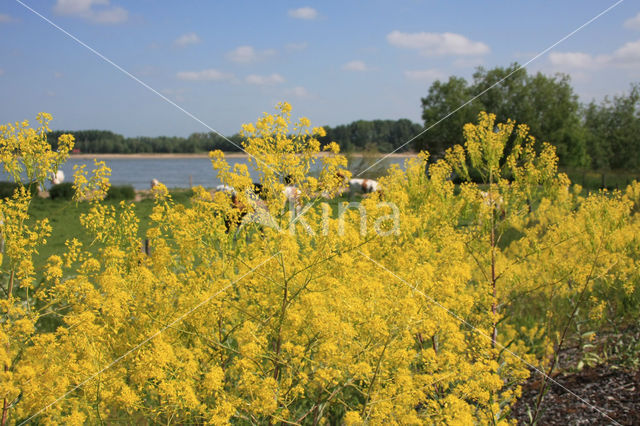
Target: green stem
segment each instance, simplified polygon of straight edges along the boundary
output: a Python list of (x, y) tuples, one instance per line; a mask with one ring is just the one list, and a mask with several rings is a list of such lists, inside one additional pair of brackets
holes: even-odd
[(531, 423), (533, 425), (535, 424), (539, 415), (541, 405), (543, 397), (548, 385), (549, 380), (557, 364), (559, 358), (559, 354), (563, 345), (569, 328), (587, 292), (589, 286), (588, 285), (592, 278), (598, 258), (598, 254), (602, 245), (602, 240), (588, 276), (583, 287), (571, 314), (564, 328), (556, 350), (550, 367), (547, 373), (544, 377), (541, 386), (536, 402), (534, 414)]

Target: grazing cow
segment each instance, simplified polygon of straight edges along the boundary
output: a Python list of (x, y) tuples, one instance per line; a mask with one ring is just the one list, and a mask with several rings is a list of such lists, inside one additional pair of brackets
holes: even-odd
[(286, 205), (295, 207), (295, 211), (299, 212), (301, 207), (300, 202), (301, 193), (299, 189), (293, 184), (293, 177), (290, 175), (286, 175), (283, 180), (285, 185), (283, 192), (286, 199)]
[(339, 196), (350, 190), (349, 189), (349, 180), (342, 171), (337, 171), (335, 177), (336, 175), (338, 187), (332, 190), (325, 190), (320, 192), (319, 196), (326, 199), (331, 199), (337, 195)]
[(360, 193), (367, 194), (372, 193), (378, 191), (379, 184), (376, 180), (355, 178), (349, 180), (349, 193)]
[(300, 192), (296, 187), (292, 185), (284, 186), (283, 193), (286, 196), (287, 204), (294, 205), (295, 205), (299, 204), (300, 198)]
[(363, 192), (367, 193), (371, 193), (376, 192), (380, 189), (378, 189), (379, 184), (378, 181), (370, 179), (365, 179), (362, 185), (363, 185)]
[(215, 186), (215, 190), (218, 192), (225, 192), (231, 194), (235, 194), (235, 190), (234, 188), (227, 185), (222, 184)]
[(254, 182), (252, 188), (247, 190), (247, 194), (248, 206), (243, 203), (234, 189), (225, 185), (218, 185), (217, 190), (225, 192), (231, 195), (231, 204), (233, 209), (236, 210), (237, 214), (225, 217), (225, 222), (226, 232), (228, 233), (234, 224), (237, 228), (243, 223), (254, 221), (257, 221), (257, 216), (267, 209), (264, 199), (264, 193), (262, 184)]
[(504, 207), (504, 199), (500, 194), (496, 193), (491, 193), (483, 191), (480, 191), (480, 195), (482, 199), (482, 203), (493, 210), (498, 213), (501, 218), (504, 218), (506, 214)]
[(501, 195), (497, 194), (490, 193), (485, 191), (480, 191), (481, 198), (483, 199), (483, 203), (487, 206), (496, 206), (494, 207), (499, 208), (501, 207), (503, 203), (503, 199)]
[(63, 182), (65, 178), (64, 174), (62, 170), (58, 169), (54, 174), (53, 172), (50, 178), (51, 183), (55, 185)]
[(150, 188), (153, 189), (161, 183), (157, 180), (158, 179), (153, 178), (150, 183)]

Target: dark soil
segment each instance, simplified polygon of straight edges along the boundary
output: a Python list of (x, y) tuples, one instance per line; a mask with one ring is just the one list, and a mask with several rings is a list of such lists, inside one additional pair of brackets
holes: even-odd
[[(584, 369), (578, 372), (560, 374), (553, 379), (562, 386), (551, 382), (542, 403), (542, 414), (536, 424), (543, 425), (609, 425), (613, 424), (632, 425), (640, 425), (640, 371), (627, 371), (604, 365)], [(533, 372), (531, 377), (523, 387), (523, 393), (513, 410), (513, 417), (522, 425), (530, 424), (528, 409), (533, 413), (542, 380), (541, 374)]]

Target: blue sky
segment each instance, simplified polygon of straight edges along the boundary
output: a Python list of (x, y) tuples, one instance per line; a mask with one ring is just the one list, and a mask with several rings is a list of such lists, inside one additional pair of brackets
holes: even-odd
[[(616, 2), (600, 0), (528, 1), (500, 1), (354, 0), (346, 2), (250, 1), (235, 2), (80, 0), (20, 0), (226, 136), (238, 131), (242, 123), (255, 121), (263, 111), (272, 111), (276, 103), (285, 99), (293, 105), (294, 116), (308, 116), (314, 125), (337, 125), (359, 119), (408, 118), (422, 124), (420, 102), (433, 81), (455, 75), (469, 78), (477, 66), (506, 66), (517, 60), (521, 65)], [(129, 136), (186, 135), (208, 129), (83, 47), (14, 0), (4, 0), (0, 6), (0, 123), (33, 118), (39, 110), (54, 114), (53, 129), (107, 129)], [(574, 88), (584, 102), (627, 91), (630, 83), (640, 81), (640, 3), (626, 0), (528, 66), (529, 72), (570, 73)]]

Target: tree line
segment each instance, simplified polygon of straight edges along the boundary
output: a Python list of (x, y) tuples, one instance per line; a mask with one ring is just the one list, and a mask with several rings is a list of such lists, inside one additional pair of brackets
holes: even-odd
[[(495, 113), (500, 123), (512, 118), (518, 123), (526, 123), (530, 128), (530, 133), (540, 141), (549, 142), (557, 148), (560, 166), (640, 170), (640, 92), (640, 84), (633, 84), (628, 93), (605, 98), (599, 103), (593, 101), (585, 105), (580, 103), (567, 75), (561, 74), (550, 76), (541, 73), (529, 74), (515, 62), (510, 67), (498, 67), (488, 70), (481, 67), (477, 68), (470, 81), (460, 77), (452, 76), (446, 81), (436, 81), (430, 86), (427, 96), (422, 99), (422, 117), (426, 128), (434, 126), (415, 140), (414, 149), (419, 150), (426, 149), (437, 157), (442, 155), (447, 148), (464, 142), (462, 129), (464, 124), (475, 121), (480, 110)], [(442, 122), (437, 122), (467, 102), (467, 104)]]
[[(531, 74), (515, 63), (507, 67), (477, 68), (470, 81), (453, 75), (446, 81), (437, 80), (429, 87), (427, 96), (421, 99), (424, 126), (406, 119), (392, 120), (360, 120), (334, 127), (324, 126), (327, 135), (319, 139), (322, 145), (336, 140), (346, 152), (360, 151), (397, 152), (428, 150), (434, 159), (441, 157), (446, 149), (456, 144), (463, 144), (463, 125), (475, 121), (480, 111), (494, 112), (501, 123), (509, 119), (529, 125), (532, 136), (555, 145), (561, 166), (636, 170), (640, 169), (640, 118), (640, 84), (633, 84), (628, 93), (606, 98), (598, 103), (581, 104), (570, 82), (569, 76), (562, 74), (550, 76), (541, 73)], [(238, 134), (226, 137), (213, 133), (194, 133), (187, 137), (127, 137), (105, 130), (83, 130), (79, 131), (54, 131), (49, 133), (50, 143), (55, 149), (59, 135), (72, 132), (76, 139), (76, 149), (84, 153), (199, 153), (217, 149), (228, 152), (240, 151), (242, 137)]]
[(338, 142), (344, 152), (373, 150), (381, 152), (390, 152), (398, 149), (398, 152), (404, 152), (408, 151), (412, 148), (411, 144), (406, 143), (422, 131), (422, 126), (407, 119), (400, 119), (398, 120), (358, 120), (351, 123), (334, 127), (328, 126), (323, 126), (326, 131), (326, 136), (318, 139), (324, 144), (334, 141)]
[(187, 137), (169, 137), (165, 136), (151, 137), (127, 137), (107, 130), (88, 130), (70, 131), (61, 130), (48, 132), (48, 139), (53, 148), (57, 149), (57, 141), (59, 136), (66, 133), (74, 134), (75, 140), (75, 148), (77, 152), (88, 153), (116, 153), (120, 154), (143, 153), (193, 153), (206, 152), (217, 149), (228, 152), (239, 151), (241, 144), (242, 138), (237, 134), (227, 138), (212, 132), (206, 133), (194, 133)]
[[(49, 141), (53, 148), (57, 148), (57, 138), (64, 133), (72, 133), (75, 138), (75, 148), (81, 153), (193, 153), (206, 152), (217, 149), (227, 152), (239, 151), (242, 144), (242, 138), (238, 133), (227, 138), (213, 132), (205, 133), (194, 133), (185, 138), (161, 136), (155, 137), (125, 137), (110, 131), (100, 130), (82, 130), (78, 131), (53, 131), (48, 134)], [(332, 141), (338, 141), (344, 151), (376, 150), (382, 152), (389, 152), (399, 147), (421, 131), (422, 126), (407, 119), (374, 121), (359, 120), (349, 124), (334, 127), (324, 126), (326, 137), (319, 138), (321, 143), (326, 144)], [(402, 148), (404, 152), (412, 147), (408, 145)]]

